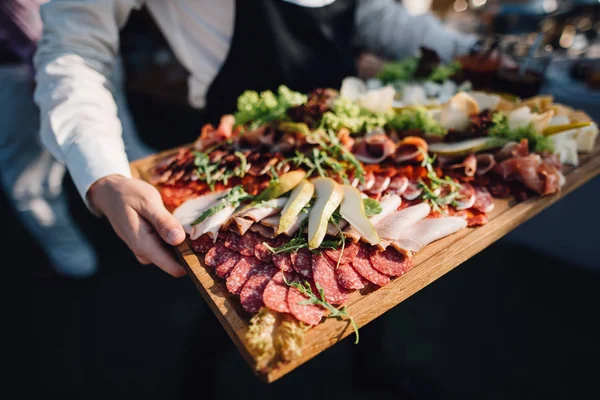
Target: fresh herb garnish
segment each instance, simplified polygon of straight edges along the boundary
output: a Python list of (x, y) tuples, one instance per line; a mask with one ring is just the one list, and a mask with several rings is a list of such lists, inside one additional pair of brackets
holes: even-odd
[(228, 206), (236, 208), (244, 201), (253, 199), (254, 197), (245, 192), (245, 191), (241, 185), (239, 185), (234, 187), (226, 194), (218, 199), (216, 204), (203, 212), (191, 225), (195, 225), (199, 224), (211, 216), (222, 210)]
[(327, 302), (325, 299), (323, 288), (317, 283), (316, 284), (317, 289), (319, 292), (319, 296), (315, 295), (312, 291), (310, 283), (307, 281), (301, 282), (289, 282), (286, 278), (284, 273), (283, 275), (284, 281), (287, 285), (296, 289), (302, 294), (308, 298), (300, 304), (313, 304), (322, 306), (331, 313), (326, 318), (346, 319), (350, 321), (355, 333), (355, 344), (359, 344), (359, 329), (354, 319), (346, 310), (346, 306), (339, 308), (339, 309)]
[(363, 199), (363, 200), (365, 215), (368, 218), (372, 217), (372, 216), (380, 214), (382, 212), (382, 208), (381, 204), (377, 201), (373, 199), (369, 198), (368, 198)]
[(425, 108), (421, 107), (411, 107), (400, 110), (388, 123), (387, 126), (398, 131), (402, 131), (416, 129), (420, 130), (423, 132), (438, 135), (445, 135), (448, 131), (441, 126)]
[(531, 124), (513, 129), (510, 128), (507, 116), (500, 112), (496, 112), (492, 117), (492, 125), (488, 131), (488, 135), (518, 142), (527, 138), (530, 149), (539, 153), (546, 151), (550, 152), (554, 152), (555, 149), (553, 140), (549, 137), (537, 133), (532, 123)]
[(211, 164), (210, 159), (207, 153), (199, 152), (194, 152), (194, 165), (197, 167), (196, 172), (197, 177), (205, 182), (213, 191), (215, 182), (213, 178), (213, 173), (217, 170), (218, 166), (217, 164)]
[(288, 118), (286, 113), (289, 108), (305, 103), (307, 100), (307, 96), (301, 93), (293, 91), (283, 85), (278, 88), (277, 95), (269, 90), (259, 93), (255, 91), (246, 91), (238, 97), (237, 104), (238, 110), (235, 114), (236, 125), (244, 125), (249, 124), (249, 129), (253, 130), (268, 122), (287, 120)]
[(455, 204), (456, 197), (458, 197), (461, 186), (458, 182), (456, 182), (449, 177), (440, 178), (432, 167), (436, 157), (430, 157), (425, 151), (421, 151), (424, 157), (423, 161), (421, 165), (427, 169), (427, 176), (428, 180), (427, 184), (424, 180), (419, 179), (418, 184), (423, 191), (421, 196), (423, 200), (428, 202), (435, 211), (445, 214), (444, 206)]

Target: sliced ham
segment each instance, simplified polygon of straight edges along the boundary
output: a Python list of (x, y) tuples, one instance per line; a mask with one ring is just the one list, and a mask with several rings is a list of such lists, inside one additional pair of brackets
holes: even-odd
[(431, 218), (422, 220), (402, 230), (392, 243), (392, 246), (401, 252), (411, 254), (420, 250), (428, 244), (454, 233), (467, 226), (467, 221), (462, 217), (443, 217), (439, 218)]
[(392, 178), (388, 188), (388, 192), (392, 192), (398, 195), (402, 195), (407, 188), (409, 183), (409, 181), (407, 177), (401, 175), (397, 175)]
[[(384, 196), (380, 201), (380, 204), (383, 210), (378, 214), (372, 216), (369, 219), (374, 226), (394, 212), (400, 207), (402, 200), (400, 196), (396, 194), (393, 194)], [(353, 228), (350, 226), (343, 231), (345, 237), (348, 238), (354, 242), (358, 242), (361, 238), (361, 235)]]
[(416, 182), (409, 182), (406, 188), (402, 194), (402, 197), (409, 201), (414, 200), (419, 197), (422, 193), (422, 190)]
[(470, 154), (460, 163), (450, 165), (448, 168), (454, 170), (462, 170), (465, 176), (471, 177), (475, 175), (478, 166), (477, 162), (478, 162), (477, 158), (474, 154)]
[(280, 212), (288, 199), (283, 197), (281, 198), (273, 199), (263, 204), (249, 208), (250, 209), (243, 210), (235, 215), (230, 222), (233, 226), (233, 230), (242, 235), (247, 231), (254, 222), (259, 222), (264, 219)]
[[(420, 203), (418, 204), (393, 213), (376, 225), (375, 228), (380, 238), (384, 241), (394, 241), (401, 237), (403, 233), (409, 227), (420, 221), (428, 216), (431, 210), (430, 206), (426, 203)], [(385, 243), (382, 243), (381, 247), (385, 247)]]
[[(187, 200), (174, 210), (173, 215), (183, 227), (186, 233), (191, 235), (194, 229), (195, 228), (191, 225), (202, 213), (202, 212), (214, 205), (219, 198), (228, 193), (228, 191), (223, 191), (221, 192), (216, 192), (207, 194), (191, 199)], [(201, 235), (196, 236), (200, 237)]]
[(392, 139), (388, 137), (385, 133), (374, 133), (364, 137), (364, 138), (356, 143), (353, 149), (353, 152), (357, 159), (366, 164), (376, 164), (381, 162), (393, 154), (396, 150), (396, 146)]
[(476, 192), (472, 185), (466, 183), (462, 183), (460, 188), (459, 193), (456, 199), (456, 210), (465, 210), (472, 207), (476, 201)]
[(484, 175), (491, 170), (492, 170), (496, 163), (493, 155), (488, 153), (476, 154), (477, 168), (476, 175)]
[(213, 215), (207, 218), (199, 224), (195, 225), (191, 234), (190, 233), (190, 238), (194, 240), (203, 235), (206, 234), (211, 238), (216, 241), (218, 233), (221, 227), (222, 227), (235, 211), (235, 208), (231, 206), (227, 206)]

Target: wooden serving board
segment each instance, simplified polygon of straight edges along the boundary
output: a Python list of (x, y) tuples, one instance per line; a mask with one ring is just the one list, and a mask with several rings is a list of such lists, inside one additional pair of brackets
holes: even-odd
[[(452, 235), (427, 246), (414, 256), (414, 267), (406, 274), (393, 280), (390, 284), (375, 290), (369, 287), (352, 294), (348, 303), (347, 310), (355, 319), (359, 326), (363, 326), (414, 294), (487, 247), (512, 230), (561, 198), (565, 196), (600, 173), (600, 144), (597, 143), (593, 152), (580, 157), (580, 164), (578, 168), (565, 167), (566, 183), (559, 194), (538, 198), (533, 198), (520, 203), (507, 199), (495, 199), (495, 209), (488, 215), (489, 221), (485, 226), (464, 229)], [(218, 278), (204, 267), (199, 259), (185, 242), (177, 248), (179, 254), (196, 286), (250, 366), (254, 370), (255, 362), (246, 347), (245, 338), (249, 318), (242, 309), (238, 297), (230, 294), (226, 289), (224, 280)], [(299, 359), (260, 375), (262, 379), (270, 383), (280, 378), (347, 336), (353, 334), (353, 330), (348, 321), (341, 321), (334, 319), (327, 319), (319, 325), (310, 329), (306, 334), (302, 355)], [(134, 162), (131, 167), (134, 175), (143, 179), (157, 160), (176, 150), (172, 150)]]

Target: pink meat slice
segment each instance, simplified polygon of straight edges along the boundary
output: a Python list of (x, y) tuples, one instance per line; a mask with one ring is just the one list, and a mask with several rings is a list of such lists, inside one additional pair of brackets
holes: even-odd
[(356, 256), (359, 250), (359, 246), (357, 243), (353, 243), (346, 241), (343, 253), (341, 248), (337, 249), (327, 249), (323, 252), (333, 261), (337, 264), (339, 259), (340, 264), (347, 264), (351, 263)]
[(290, 254), (290, 258), (294, 271), (303, 276), (308, 278), (312, 278), (312, 254), (309, 250), (305, 248), (301, 248), (296, 252)]
[(385, 251), (377, 251), (374, 247), (370, 257), (370, 261), (373, 268), (385, 275), (392, 276), (400, 276), (407, 272), (412, 266), (412, 260), (392, 247), (388, 247)]
[(233, 268), (241, 258), (240, 254), (226, 248), (222, 242), (216, 242), (218, 243), (214, 246), (206, 253), (204, 261), (206, 266), (215, 268), (215, 272), (219, 277), (223, 278), (227, 277)]
[[(266, 307), (274, 311), (284, 313), (289, 313), (290, 311), (287, 301), (289, 286), (284, 281), (282, 272), (278, 271), (273, 277), (267, 285), (263, 293), (263, 300)], [(294, 279), (292, 275), (288, 274), (290, 279)]]
[(379, 286), (384, 286), (390, 282), (390, 278), (386, 275), (382, 274), (373, 267), (370, 260), (370, 251), (369, 246), (363, 244), (360, 247), (359, 251), (357, 255), (353, 260), (352, 265), (359, 274), (368, 281), (373, 283)]
[(351, 264), (340, 264), (336, 269), (336, 278), (340, 286), (350, 290), (355, 290), (362, 289), (368, 283), (354, 268)]
[(253, 257), (242, 257), (235, 266), (226, 280), (226, 286), (230, 293), (239, 295), (243, 287), (250, 277), (267, 268), (264, 263), (252, 256)]
[(203, 235), (196, 239), (191, 241), (191, 249), (195, 252), (204, 254), (208, 252), (214, 245), (214, 241), (206, 234)]
[(247, 232), (243, 235), (239, 235), (230, 231), (225, 241), (225, 246), (230, 249), (238, 252), (244, 256), (254, 256), (254, 253), (256, 245), (263, 242), (265, 239), (261, 236), (253, 232)]
[(290, 253), (280, 253), (276, 254), (272, 254), (272, 260), (275, 266), (280, 270), (285, 272), (289, 272), (293, 270), (293, 266), (291, 260)]
[(347, 301), (350, 291), (340, 286), (335, 276), (335, 266), (329, 258), (321, 254), (313, 254), (312, 259), (313, 278), (315, 283), (323, 289), (325, 299), (328, 303), (335, 304), (342, 304)]
[[(296, 319), (309, 325), (318, 325), (323, 317), (325, 310), (320, 306), (313, 304), (303, 304), (308, 299), (295, 288), (291, 287), (288, 291), (287, 296), (287, 302), (289, 310)], [(301, 280), (296, 280), (296, 282), (301, 282)]]
[(253, 276), (249, 278), (245, 285), (243, 287), (240, 293), (240, 302), (245, 311), (251, 314), (257, 313), (264, 304), (263, 295), (266, 287), (271, 280), (273, 276), (278, 271), (271, 265), (264, 270), (260, 271)]

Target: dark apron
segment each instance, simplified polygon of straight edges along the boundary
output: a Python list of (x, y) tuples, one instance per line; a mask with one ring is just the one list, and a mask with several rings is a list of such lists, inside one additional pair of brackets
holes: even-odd
[(282, 83), (295, 91), (308, 92), (317, 87), (339, 88), (344, 77), (356, 74), (352, 41), (354, 34), (354, 27), (356, 0), (338, 0), (327, 6), (315, 8), (303, 7), (280, 0), (236, 0), (234, 32), (228, 55), (222, 67), (207, 92), (205, 114), (207, 122), (217, 123), (221, 115), (235, 112), (237, 97), (245, 90), (275, 90)]

